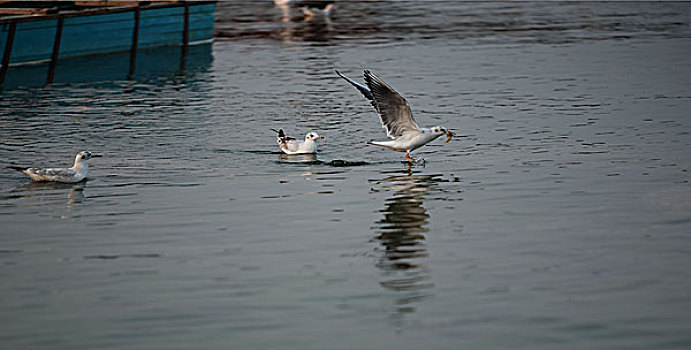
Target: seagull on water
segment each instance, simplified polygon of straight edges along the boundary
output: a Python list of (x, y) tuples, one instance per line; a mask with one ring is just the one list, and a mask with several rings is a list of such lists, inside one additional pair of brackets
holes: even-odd
[(324, 138), (315, 132), (310, 132), (306, 134), (304, 142), (296, 140), (295, 138), (286, 136), (282, 129), (276, 130), (270, 129), (278, 133), (277, 142), (282, 152), (289, 154), (311, 154), (317, 153), (317, 145), (316, 140)]
[(274, 4), (279, 7), (291, 7), (300, 8), (304, 14), (308, 17), (316, 16), (320, 15), (326, 17), (331, 16), (335, 7), (334, 0), (323, 1), (319, 0), (274, 0)]
[(442, 126), (436, 126), (429, 128), (420, 128), (414, 120), (409, 104), (402, 96), (380, 78), (368, 70), (364, 70), (364, 74), (366, 86), (360, 84), (345, 76), (336, 70), (337, 74), (352, 85), (368, 99), (379, 114), (382, 125), (386, 130), (387, 134), (392, 140), (382, 141), (370, 141), (369, 144), (385, 147), (400, 152), (406, 152), (406, 159), (410, 164), (417, 160), (410, 157), (410, 152), (434, 140), (442, 135), (447, 135), (447, 144), (455, 134)]
[(333, 3), (328, 3), (323, 7), (311, 7), (305, 6), (301, 8), (302, 11), (308, 19), (313, 18), (318, 16), (322, 16), (325, 18), (329, 18), (333, 13), (335, 6)]
[(28, 168), (13, 166), (9, 166), (9, 168), (22, 172), (31, 178), (35, 181), (46, 181), (66, 183), (76, 183), (86, 179), (88, 172), (88, 160), (94, 157), (100, 157), (100, 155), (95, 155), (87, 151), (83, 151), (76, 154), (74, 165), (69, 168)]

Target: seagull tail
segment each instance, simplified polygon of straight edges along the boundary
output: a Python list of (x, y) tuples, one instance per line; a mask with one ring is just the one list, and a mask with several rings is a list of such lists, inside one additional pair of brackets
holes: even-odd
[(28, 168), (16, 166), (7, 166), (7, 168), (12, 169), (17, 171), (22, 172)]
[(371, 145), (383, 147), (391, 149), (396, 151), (400, 151), (400, 149), (398, 149), (391, 144), (391, 141), (376, 141), (372, 140), (367, 142), (367, 145)]
[(278, 137), (280, 138), (285, 137), (285, 135), (282, 129), (277, 130), (275, 129), (270, 129), (273, 131), (277, 133), (278, 133)]

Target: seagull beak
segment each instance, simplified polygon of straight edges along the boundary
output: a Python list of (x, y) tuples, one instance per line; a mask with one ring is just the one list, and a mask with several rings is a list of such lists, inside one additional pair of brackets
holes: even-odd
[(324, 137), (322, 136), (317, 136), (316, 139), (324, 139)]
[(103, 155), (99, 154), (93, 154), (92, 153), (91, 158), (99, 157), (103, 157)]
[(447, 143), (451, 140), (454, 135), (455, 137), (455, 133), (449, 130), (447, 130), (446, 133), (447, 138), (446, 143)]

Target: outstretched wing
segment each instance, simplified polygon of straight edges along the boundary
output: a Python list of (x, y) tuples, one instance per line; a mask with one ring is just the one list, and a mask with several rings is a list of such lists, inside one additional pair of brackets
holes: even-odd
[(337, 74), (352, 85), (368, 99), (379, 114), (382, 125), (387, 131), (387, 135), (391, 138), (396, 138), (407, 132), (413, 132), (417, 133), (422, 132), (412, 116), (412, 112), (406, 100), (397, 92), (380, 78), (373, 74), (368, 70), (364, 70), (366, 86), (362, 85), (336, 71)]
[(354, 81), (346, 76), (342, 74), (337, 70), (335, 72), (342, 78), (352, 85), (353, 86), (369, 100), (370, 100), (372, 105), (377, 112), (379, 112), (376, 101), (375, 100), (373, 95), (369, 88), (365, 86)]
[(377, 105), (377, 109), (380, 115), (381, 122), (383, 126), (387, 131), (387, 135), (392, 138), (398, 137), (407, 132), (422, 132), (412, 116), (412, 112), (408, 103), (402, 96), (380, 78), (370, 72), (369, 70), (365, 70), (364, 73), (366, 83)]

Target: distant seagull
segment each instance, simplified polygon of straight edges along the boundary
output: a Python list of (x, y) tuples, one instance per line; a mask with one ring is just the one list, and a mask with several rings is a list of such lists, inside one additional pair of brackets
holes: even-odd
[(411, 163), (417, 159), (410, 158), (410, 152), (434, 140), (442, 135), (447, 135), (447, 144), (455, 134), (455, 133), (441, 126), (436, 126), (429, 128), (420, 128), (414, 120), (409, 104), (402, 96), (380, 78), (373, 74), (368, 70), (364, 70), (364, 74), (366, 86), (362, 85), (343, 75), (336, 70), (337, 74), (352, 85), (368, 99), (379, 114), (382, 125), (386, 130), (387, 134), (392, 140), (388, 141), (371, 141), (369, 144), (385, 147), (400, 152), (406, 152), (406, 159)]
[(329, 1), (311, 0), (274, 0), (274, 5), (281, 7), (287, 7), (300, 8), (304, 14), (308, 17), (318, 16), (320, 15), (326, 17), (331, 16), (335, 7), (334, 0)]
[(286, 136), (282, 129), (276, 130), (270, 129), (278, 133), (277, 142), (282, 152), (289, 154), (304, 154), (317, 153), (317, 145), (316, 140), (324, 138), (315, 132), (310, 132), (306, 134), (304, 142), (303, 141), (299, 141), (294, 138)]
[(21, 172), (32, 178), (35, 181), (46, 181), (68, 183), (74, 183), (82, 181), (87, 177), (88, 171), (88, 160), (94, 157), (100, 157), (100, 155), (95, 155), (87, 151), (83, 151), (76, 154), (74, 165), (70, 168), (47, 168), (43, 169), (39, 168), (25, 168), (13, 166), (7, 167)]
[(332, 15), (335, 7), (335, 6), (332, 2), (327, 4), (323, 7), (315, 7), (303, 6), (301, 9), (303, 13), (307, 18), (311, 18), (321, 16), (328, 18)]

